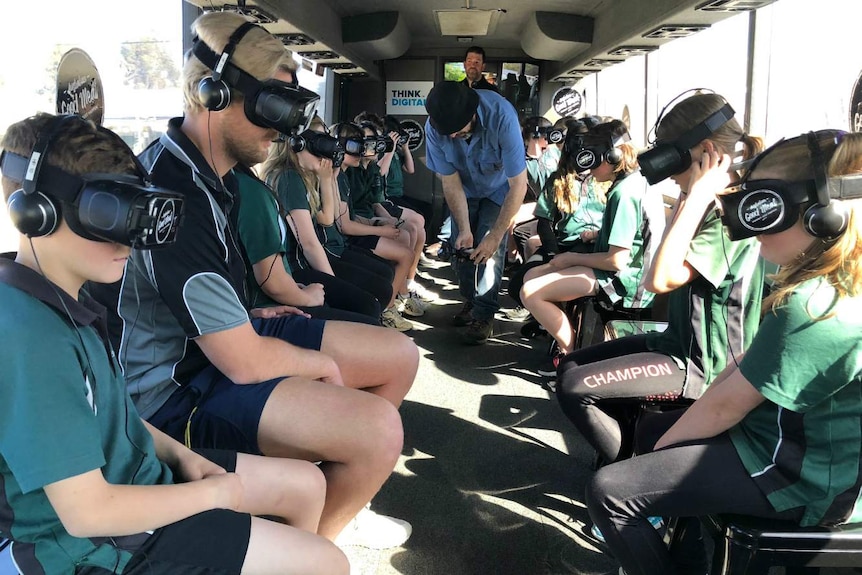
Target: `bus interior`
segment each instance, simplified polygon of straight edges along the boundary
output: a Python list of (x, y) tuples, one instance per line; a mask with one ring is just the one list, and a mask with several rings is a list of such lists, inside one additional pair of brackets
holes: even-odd
[[(53, 0), (5, 4), (0, 73), (0, 134), (13, 122), (39, 111), (52, 111), (52, 73), (59, 55), (74, 46), (89, 52), (104, 77), (105, 125), (116, 131), (138, 152), (164, 131), (169, 118), (183, 113), (177, 73), (192, 42), (189, 25), (203, 11), (237, 11), (272, 32), (295, 54), (300, 84), (320, 94), (318, 112), (327, 124), (351, 120), (362, 111), (393, 115), (406, 125), (418, 127), (411, 144), (416, 173), (405, 175), (405, 195), (425, 217), (429, 244), (433, 244), (445, 214), (441, 182), (425, 164), (425, 96), (436, 81), (463, 79), (466, 48), (479, 45), (486, 52), (484, 75), (514, 105), (520, 117), (609, 116), (624, 120), (636, 145), (645, 147), (664, 105), (688, 89), (712, 89), (726, 97), (749, 133), (762, 135), (768, 144), (813, 128), (855, 129), (862, 125), (862, 95), (855, 89), (862, 65), (857, 39), (862, 7), (858, 0), (461, 0), (151, 0), (133, 3), (93, 0), (70, 3)], [(582, 492), (593, 471), (595, 455), (560, 411), (547, 380), (535, 375), (535, 368), (548, 356), (549, 338), (524, 336), (521, 323), (498, 314), (494, 334), (485, 346), (467, 347), (455, 338), (449, 321), (461, 304), (451, 267), (430, 251), (431, 264), (421, 270), (422, 281), (440, 296), (409, 334), (421, 350), (419, 375), (401, 410), (405, 433), (404, 449), (395, 471), (373, 502), (375, 510), (411, 520), (414, 534), (403, 547), (387, 550), (347, 549), (353, 575), (615, 575), (617, 565), (592, 535)], [(150, 43), (154, 46), (146, 79), (134, 80), (130, 49)], [(16, 248), (10, 222), (0, 214), (0, 241), (7, 252)], [(7, 550), (0, 554), (0, 575), (17, 573)], [(668, 207), (676, 200), (676, 186), (666, 181), (660, 185)], [(42, 18), (52, 21), (44, 33), (32, 33)], [(837, 568), (821, 570), (826, 575), (848, 572)], [(501, 294), (503, 309), (516, 304)]]

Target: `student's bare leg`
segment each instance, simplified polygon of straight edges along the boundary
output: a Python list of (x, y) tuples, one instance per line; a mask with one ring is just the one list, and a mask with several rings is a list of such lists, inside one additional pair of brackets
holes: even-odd
[(405, 222), (405, 226), (414, 240), (413, 244), (414, 258), (407, 278), (408, 283), (415, 279), (416, 274), (423, 249), (426, 241), (425, 222), (424, 217), (414, 211), (404, 208), (402, 214), (402, 218)]
[(252, 517), (249, 543), (241, 573), (247, 575), (348, 575), (350, 571), (349, 563), (344, 553), (330, 541), (322, 537), (295, 528), (256, 517)]
[(258, 442), (261, 452), (266, 455), (325, 462), (319, 466), (326, 478), (327, 486), (326, 499), (317, 533), (333, 540), (354, 516), (371, 500), (391, 473), (402, 449), (403, 429), (397, 409), (388, 401), (369, 393), (305, 378), (287, 378), (276, 386), (263, 409), (258, 431)]
[(321, 470), (311, 462), (277, 457), (263, 457), (237, 453), (236, 472), (241, 478), (243, 486), (243, 498), (240, 511), (254, 515), (267, 515), (282, 518), (289, 525), (313, 533), (317, 533), (326, 495), (326, 480)]
[(527, 261), (531, 258), (542, 245), (541, 239), (538, 235), (534, 235), (527, 239), (525, 246), (525, 254)]
[(561, 353), (572, 353), (574, 346), (574, 335), (570, 321), (563, 310), (559, 307), (558, 302), (571, 301), (596, 292), (596, 280), (592, 268), (575, 266), (562, 270), (548, 273), (526, 280), (521, 290), (521, 299), (525, 307), (558, 343)]
[(351, 322), (327, 321), (324, 330), (321, 351), (334, 358), (340, 370), (345, 385), (355, 389), (363, 389), (386, 399), (395, 406), (399, 406), (413, 384), (418, 368), (419, 355), (417, 347), (409, 338), (394, 330)]
[(411, 250), (397, 241), (381, 237), (373, 251), (374, 254), (395, 263), (395, 274), (393, 280), (393, 296), (388, 307), (393, 304), (398, 293), (406, 294), (406, 281), (413, 258), (413, 254)]

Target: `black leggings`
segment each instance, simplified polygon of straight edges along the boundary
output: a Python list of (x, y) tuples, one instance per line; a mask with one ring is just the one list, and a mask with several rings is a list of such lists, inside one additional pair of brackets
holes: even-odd
[[(709, 572), (697, 517), (718, 513), (728, 513), (799, 522), (804, 514), (801, 507), (782, 512), (776, 512), (744, 467), (727, 433), (715, 437), (682, 443), (604, 467), (597, 472), (587, 487), (586, 502), (591, 519), (604, 537), (609, 548), (627, 575), (700, 575)], [(669, 551), (661, 536), (646, 519), (651, 516), (682, 518), (676, 528), (685, 527), (683, 539)], [(680, 416), (680, 412), (661, 414), (665, 431)]]
[[(363, 315), (376, 321), (380, 318), (381, 305), (373, 295), (360, 287), (333, 275), (310, 268), (295, 270), (292, 275), (297, 282), (305, 284), (319, 283), (323, 285), (325, 294), (325, 302), (330, 308)], [(321, 319), (341, 319), (336, 317), (321, 317)]]
[(635, 335), (583, 348), (565, 356), (559, 365), (556, 392), (559, 403), (564, 413), (605, 462), (611, 462), (628, 457), (631, 453), (633, 431), (628, 418), (630, 411), (643, 401), (675, 400), (680, 396), (685, 380), (685, 372), (667, 355), (646, 349), (646, 335)]
[[(372, 271), (373, 258), (363, 258), (350, 250), (345, 250), (341, 257), (335, 256), (327, 251), (327, 256), (334, 273), (339, 278), (373, 295), (379, 303), (381, 308), (385, 308), (389, 303), (392, 297), (392, 289), (391, 276), (386, 277)], [(344, 254), (350, 254), (347, 258)]]

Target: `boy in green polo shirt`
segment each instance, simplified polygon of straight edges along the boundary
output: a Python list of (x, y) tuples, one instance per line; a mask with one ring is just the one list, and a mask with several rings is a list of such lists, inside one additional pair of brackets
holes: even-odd
[[(0, 353), (0, 536), (13, 540), (12, 555), (22, 573), (210, 573), (266, 573), (278, 566), (286, 573), (348, 573), (347, 560), (333, 544), (315, 535), (324, 501), (324, 479), (311, 463), (214, 451), (196, 454), (141, 420), (126, 391), (124, 379), (106, 333), (105, 311), (82, 290), (85, 282), (111, 283), (120, 280), (132, 245), (142, 250), (174, 241), (183, 205), (179, 195), (149, 185), (133, 153), (116, 134), (80, 117), (41, 114), (10, 126), (2, 141), (2, 184), (12, 221), (21, 232), (18, 255), (0, 261)], [(253, 517), (250, 513), (281, 516), (290, 526)]]

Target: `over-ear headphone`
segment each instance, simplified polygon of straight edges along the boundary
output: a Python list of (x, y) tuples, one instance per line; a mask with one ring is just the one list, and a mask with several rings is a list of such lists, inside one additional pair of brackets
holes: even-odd
[(47, 163), (46, 157), (62, 127), (72, 121), (88, 122), (76, 114), (51, 117), (39, 132), (32, 152), (29, 158), (7, 150), (0, 153), (0, 169), (5, 177), (22, 182), (22, 188), (10, 195), (7, 206), (11, 221), (21, 233), (31, 238), (46, 236), (56, 231), (62, 217), (72, 231), (77, 235), (92, 241), (108, 241), (143, 249), (165, 246), (174, 242), (182, 218), (184, 202), (180, 194), (150, 185), (145, 170), (126, 143), (116, 134), (100, 126), (95, 128), (114, 139), (119, 147), (125, 148), (131, 161), (135, 164), (137, 174), (92, 174), (76, 175)]
[(817, 195), (817, 201), (808, 208), (803, 215), (803, 225), (807, 233), (818, 238), (833, 239), (841, 235), (846, 229), (848, 222), (849, 214), (845, 206), (830, 199), (825, 160), (815, 132), (808, 132), (807, 137), (807, 142), (814, 170)]
[(213, 74), (200, 80), (198, 87), (199, 98), (204, 106), (211, 111), (221, 111), (229, 106), (231, 98), (230, 87), (222, 77), (223, 72), (237, 46), (243, 37), (252, 29), (259, 27), (251, 22), (247, 22), (238, 27), (230, 37), (213, 70)]
[(54, 116), (38, 135), (22, 183), (22, 188), (12, 193), (6, 202), (10, 219), (21, 233), (29, 237), (40, 237), (49, 235), (57, 229), (61, 215), (60, 208), (53, 199), (38, 189), (39, 176), (45, 163), (44, 159), (48, 152), (55, 136), (66, 122), (82, 119), (75, 115)]
[(288, 144), (294, 153), (298, 153), (306, 149), (307, 145), (307, 140), (301, 135), (293, 135), (288, 138)]
[(614, 165), (618, 165), (622, 160), (623, 156), (623, 152), (618, 146), (616, 142), (615, 143), (612, 138), (610, 142), (610, 146), (604, 154), (604, 158), (609, 164)]
[(712, 90), (700, 88), (685, 91), (674, 98), (661, 110), (657, 119), (650, 131), (649, 141), (653, 146), (639, 154), (638, 161), (642, 174), (651, 186), (673, 175), (684, 172), (691, 164), (690, 148), (707, 138), (722, 126), (733, 119), (735, 112), (723, 97), (718, 96), (724, 101), (724, 105), (695, 126), (671, 141), (655, 141), (654, 136), (655, 132), (673, 104), (691, 92), (716, 94)]

